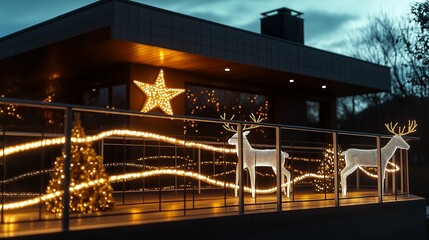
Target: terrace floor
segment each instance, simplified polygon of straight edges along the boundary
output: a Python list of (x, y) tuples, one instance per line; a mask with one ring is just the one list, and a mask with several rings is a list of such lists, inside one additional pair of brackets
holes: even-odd
[[(176, 221), (188, 219), (197, 219), (224, 216), (238, 215), (238, 198), (234, 197), (232, 191), (224, 191), (220, 189), (203, 190), (200, 195), (196, 190), (188, 190), (185, 194), (182, 190), (159, 192), (160, 191), (146, 192), (143, 196), (140, 192), (128, 193), (115, 193), (116, 206), (113, 210), (99, 214), (70, 214), (70, 230), (96, 229), (120, 226), (138, 225), (150, 223)], [(60, 216), (46, 212), (43, 205), (3, 212), (4, 223), (0, 224), (0, 238), (12, 237), (61, 232), (61, 223)], [(297, 191), (292, 193), (289, 198), (282, 196), (282, 211), (335, 207), (334, 194), (321, 194), (308, 191)], [(258, 195), (253, 199), (249, 194), (245, 194), (245, 213), (276, 212), (276, 194)], [(363, 189), (349, 192), (346, 198), (340, 197), (340, 206), (347, 206), (379, 203), (374, 189), (368, 190)], [(418, 196), (386, 193), (382, 202), (408, 201), (422, 199)]]

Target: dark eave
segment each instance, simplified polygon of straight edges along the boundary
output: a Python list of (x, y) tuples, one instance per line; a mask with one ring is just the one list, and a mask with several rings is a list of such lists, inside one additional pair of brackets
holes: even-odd
[[(132, 2), (120, 0), (100, 1), (0, 39), (0, 67), (4, 69), (15, 64), (23, 67), (30, 61), (38, 61), (46, 71), (57, 72), (66, 75), (78, 70), (94, 68), (118, 62), (140, 63), (222, 77), (257, 83), (263, 81), (275, 85), (286, 85), (291, 78), (295, 79), (297, 86), (318, 88), (323, 84), (329, 84), (333, 95), (340, 96), (379, 91), (390, 91), (390, 75), (389, 68), (283, 40), (238, 29), (196, 18)], [(226, 67), (233, 69), (228, 74), (222, 70)]]

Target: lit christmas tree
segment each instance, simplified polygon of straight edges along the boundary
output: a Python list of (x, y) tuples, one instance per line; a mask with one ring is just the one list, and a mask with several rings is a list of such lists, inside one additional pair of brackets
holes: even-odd
[[(80, 143), (72, 142), (71, 147), (71, 178), (70, 187), (96, 180), (104, 179), (106, 181), (99, 181), (92, 185), (70, 192), (70, 211), (77, 213), (86, 213), (104, 211), (113, 208), (114, 202), (112, 194), (113, 190), (108, 180), (109, 178), (105, 171), (102, 161), (102, 157), (97, 155), (90, 143), (86, 142)], [(63, 175), (64, 151), (61, 156), (57, 157), (55, 163), (53, 172), (51, 175), (51, 179), (47, 188), (47, 194), (54, 193), (63, 190)], [(62, 194), (54, 199), (46, 200), (47, 210), (56, 213), (61, 213), (63, 205)], [(72, 138), (85, 138), (86, 136), (79, 119), (74, 124), (72, 131)]]
[[(317, 174), (327, 176), (323, 179), (314, 179), (313, 184), (315, 191), (320, 193), (325, 192), (334, 192), (334, 152), (333, 145), (330, 144), (324, 149), (323, 160), (318, 167)], [(345, 164), (344, 156), (341, 155), (342, 151), (341, 147), (338, 145), (338, 171), (344, 168)], [(339, 186), (340, 190), (341, 188), (340, 184)]]
[[(12, 104), (0, 104), (0, 116), (4, 116), (11, 117), (14, 119), (17, 119), (22, 120), (23, 118), (18, 112), (16, 106)], [(5, 98), (5, 95), (3, 94), (1, 95), (0, 96), (1, 98)]]

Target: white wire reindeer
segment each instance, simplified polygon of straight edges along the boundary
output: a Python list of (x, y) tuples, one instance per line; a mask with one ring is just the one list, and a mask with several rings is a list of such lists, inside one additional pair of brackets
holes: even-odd
[[(349, 149), (341, 154), (345, 156), (346, 167), (341, 171), (341, 177), (342, 195), (346, 197), (347, 189), (347, 177), (352, 173), (359, 167), (377, 167), (377, 149), (366, 150), (358, 149)], [(405, 125), (402, 129), (400, 126), (398, 132), (395, 132), (395, 129), (398, 123), (394, 124), (390, 123), (385, 125), (389, 132), (395, 134), (385, 146), (381, 148), (381, 161), (382, 185), (382, 191), (384, 190), (384, 186), (385, 172), (388, 162), (398, 148), (408, 150), (410, 147), (406, 141), (402, 137), (402, 136), (415, 132), (417, 125), (415, 120), (408, 122), (408, 129), (405, 133)]]
[[(252, 197), (255, 197), (255, 175), (256, 171), (255, 167), (271, 167), (275, 174), (277, 174), (276, 167), (276, 149), (254, 149), (250, 144), (246, 136), (251, 132), (247, 130), (258, 128), (260, 126), (254, 125), (249, 125), (245, 124), (242, 129), (243, 149), (243, 169), (247, 168), (250, 176), (251, 184)], [(288, 153), (281, 151), (282, 156), (281, 161), (281, 182), (283, 186), (284, 181), (285, 175), (287, 179), (287, 192), (282, 186), (282, 189), (289, 198), (290, 186), (290, 181), (291, 173), (284, 167), (285, 159), (289, 157)], [(238, 134), (237, 129), (233, 128), (229, 123), (224, 123), (223, 127), (228, 131), (236, 133), (228, 140), (228, 144), (235, 145), (238, 156)], [(263, 120), (259, 115), (257, 119), (252, 113), (250, 117), (254, 123), (259, 123)], [(239, 167), (237, 164), (236, 175), (236, 184), (238, 187), (239, 173)], [(235, 188), (235, 196), (237, 197), (238, 190)], [(226, 115), (220, 117), (224, 120), (226, 120)], [(234, 117), (234, 114), (230, 119), (231, 121)]]

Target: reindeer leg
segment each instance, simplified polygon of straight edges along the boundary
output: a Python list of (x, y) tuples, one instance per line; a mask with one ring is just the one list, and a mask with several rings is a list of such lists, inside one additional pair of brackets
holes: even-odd
[(340, 176), (341, 174), (341, 179), (342, 195), (345, 196), (346, 196), (347, 190), (347, 176), (354, 172), (357, 168), (359, 166), (352, 166), (348, 165), (342, 170)]
[(286, 176), (287, 180), (287, 191), (284, 193), (288, 196), (286, 197), (289, 197), (290, 190), (291, 180), (290, 182), (291, 174), (283, 165), (282, 167), (282, 171), (283, 177), (282, 184), (284, 184), (284, 176)]
[[(276, 183), (277, 181), (277, 171), (276, 167), (272, 166), (272, 171), (273, 169), (274, 175), (276, 176), (275, 180), (276, 178)], [(283, 184), (284, 180), (282, 176), (281, 184)], [(283, 186), (282, 188), (282, 192), (284, 190)]]
[(382, 196), (384, 196), (384, 192), (385, 180), (386, 170), (387, 166), (384, 166), (383, 168), (383, 165), (381, 169), (382, 173), (381, 171), (382, 177), (382, 187), (381, 185), (382, 189)]
[(248, 169), (251, 182), (251, 186), (252, 198), (255, 198), (255, 168), (249, 167)]

